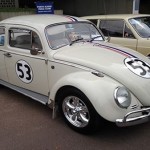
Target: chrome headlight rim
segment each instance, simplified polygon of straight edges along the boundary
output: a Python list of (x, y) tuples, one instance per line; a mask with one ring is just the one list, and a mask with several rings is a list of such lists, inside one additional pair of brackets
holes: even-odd
[[(131, 94), (129, 90), (125, 87), (124, 86), (120, 86), (116, 88), (114, 92), (114, 98), (117, 105), (121, 108), (126, 109), (130, 106), (131, 102)], [(122, 104), (120, 101), (121, 98), (123, 100), (124, 98), (124, 102)]]

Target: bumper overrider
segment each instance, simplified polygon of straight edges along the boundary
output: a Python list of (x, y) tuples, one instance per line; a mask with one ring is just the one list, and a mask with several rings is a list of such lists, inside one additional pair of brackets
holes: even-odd
[[(144, 123), (149, 121), (150, 119), (150, 107), (146, 107), (148, 108), (141, 108), (140, 110), (132, 111), (126, 114), (123, 119), (116, 119), (116, 125), (120, 127), (132, 126), (135, 125)], [(141, 113), (139, 114), (142, 114), (136, 117), (130, 117), (137, 114)]]

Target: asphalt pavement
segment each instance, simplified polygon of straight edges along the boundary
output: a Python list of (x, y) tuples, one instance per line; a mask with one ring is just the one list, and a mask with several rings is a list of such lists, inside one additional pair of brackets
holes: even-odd
[(114, 124), (106, 123), (104, 127), (99, 129), (97, 133), (90, 135), (86, 135), (80, 134), (74, 131), (67, 126), (59, 115), (54, 121), (52, 118), (52, 110), (46, 106), (34, 101), (31, 99), (14, 91), (4, 87), (1, 87), (0, 90), (0, 150), (149, 150), (150, 144), (150, 122), (132, 127), (124, 128), (117, 128)]

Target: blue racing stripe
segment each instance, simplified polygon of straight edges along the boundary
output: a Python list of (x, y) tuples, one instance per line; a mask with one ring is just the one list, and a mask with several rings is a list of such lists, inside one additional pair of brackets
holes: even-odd
[(104, 47), (105, 48), (116, 52), (126, 56), (131, 57), (137, 58), (137, 57), (127, 52), (120, 49), (109, 46), (104, 45), (97, 43), (93, 45), (95, 46)]

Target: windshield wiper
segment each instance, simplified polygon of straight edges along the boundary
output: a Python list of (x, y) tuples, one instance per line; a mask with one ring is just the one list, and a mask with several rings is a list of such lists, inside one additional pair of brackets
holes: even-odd
[(72, 41), (71, 40), (70, 46), (76, 42), (84, 39), (82, 38), (78, 38), (76, 39)]
[(97, 36), (92, 38), (88, 41), (91, 42), (97, 38), (103, 37), (101, 36)]

